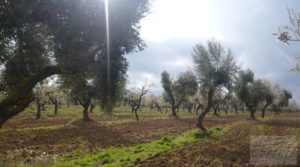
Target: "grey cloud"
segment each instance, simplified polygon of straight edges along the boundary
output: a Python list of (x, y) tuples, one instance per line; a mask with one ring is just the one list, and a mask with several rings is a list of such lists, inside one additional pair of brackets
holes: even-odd
[[(264, 0), (242, 1), (238, 0), (218, 1), (209, 1), (217, 13), (212, 17), (214, 25), (211, 36), (216, 38), (220, 37), (226, 46), (232, 48), (241, 64), (243, 68), (250, 68), (255, 72), (256, 78), (262, 78), (270, 80), (274, 83), (278, 83), (284, 88), (291, 90), (296, 100), (300, 103), (300, 82), (299, 73), (291, 72), (290, 69), (295, 65), (295, 56), (300, 56), (299, 43), (292, 43), (288, 46), (274, 40), (277, 37), (270, 35), (275, 32), (280, 25), (288, 23), (288, 17), (286, 9), (287, 4), (296, 9), (300, 9), (300, 1), (293, 0), (289, 1), (271, 0)], [(208, 38), (175, 38), (175, 37), (164, 41), (156, 42), (145, 39), (148, 46), (144, 51), (126, 56), (130, 62), (129, 75), (129, 83), (136, 83), (142, 79), (144, 79), (142, 74), (148, 74), (154, 77), (156, 87), (153, 91), (157, 94), (163, 90), (160, 87), (160, 75), (163, 70), (167, 70), (174, 76), (185, 70), (193, 68), (191, 53), (193, 46), (199, 42), (205, 42)]]

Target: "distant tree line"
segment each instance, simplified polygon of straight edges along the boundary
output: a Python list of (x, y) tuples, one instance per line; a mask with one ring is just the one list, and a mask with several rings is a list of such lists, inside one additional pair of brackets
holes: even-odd
[[(206, 129), (203, 125), (203, 121), (206, 115), (213, 109), (213, 115), (220, 116), (220, 111), (223, 110), (227, 113), (233, 110), (237, 115), (240, 110), (244, 112), (249, 111), (251, 119), (256, 120), (255, 113), (260, 109), (262, 118), (264, 118), (265, 113), (268, 109), (275, 112), (278, 114), (284, 109), (289, 111), (293, 110), (298, 110), (298, 106), (294, 102), (295, 106), (289, 106), (289, 103), (292, 98), (291, 92), (285, 89), (281, 89), (278, 84), (272, 85), (269, 81), (261, 79), (255, 79), (253, 71), (249, 69), (245, 70), (241, 70), (236, 61), (233, 52), (229, 49), (225, 49), (219, 41), (213, 40), (209, 40), (206, 46), (198, 43), (194, 48), (192, 54), (195, 67), (193, 72), (190, 71), (185, 73), (180, 74), (178, 80), (172, 80), (170, 76), (166, 71), (162, 72), (161, 82), (164, 89), (164, 100), (169, 104), (172, 109), (172, 116), (177, 117), (175, 109), (182, 105), (190, 111), (194, 108), (198, 116), (197, 127), (202, 130), (206, 131)], [(202, 112), (198, 115), (198, 109), (202, 109)]]

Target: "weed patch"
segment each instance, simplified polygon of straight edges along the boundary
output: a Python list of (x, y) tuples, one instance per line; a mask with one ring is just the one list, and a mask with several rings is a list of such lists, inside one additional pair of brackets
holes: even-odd
[(68, 161), (61, 161), (54, 165), (56, 167), (63, 167), (86, 166), (101, 166), (110, 167), (112, 166), (117, 167), (134, 165), (136, 163), (142, 161), (155, 155), (163, 153), (175, 148), (182, 146), (188, 143), (194, 142), (200, 139), (204, 139), (208, 137), (213, 137), (218, 136), (221, 132), (223, 128), (214, 128), (206, 132), (200, 132), (196, 129), (190, 130), (175, 138), (165, 137), (161, 138), (160, 140), (156, 140), (149, 143), (141, 144), (135, 146), (112, 148), (104, 150), (100, 153), (96, 154), (91, 154), (79, 159)]

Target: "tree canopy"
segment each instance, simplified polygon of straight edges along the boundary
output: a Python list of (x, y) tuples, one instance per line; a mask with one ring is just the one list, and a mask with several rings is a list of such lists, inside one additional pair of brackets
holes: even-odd
[(176, 80), (172, 80), (168, 72), (164, 71), (163, 71), (161, 75), (162, 75), (161, 81), (164, 91), (163, 98), (164, 96), (165, 101), (169, 103), (171, 105), (172, 115), (172, 116), (177, 117), (176, 110), (183, 102), (187, 100), (187, 98), (196, 94), (197, 90), (197, 83), (195, 75), (190, 71), (184, 72), (185, 73), (180, 73), (177, 79)]
[(194, 62), (196, 74), (198, 80), (200, 85), (203, 89), (207, 91), (207, 102), (208, 100), (207, 106), (204, 112), (199, 115), (198, 120), (197, 127), (203, 130), (206, 130), (203, 125), (203, 120), (205, 116), (210, 110), (213, 104), (212, 100), (214, 92), (217, 88), (230, 88), (232, 84), (234, 78), (239, 68), (236, 63), (233, 53), (230, 49), (225, 49), (221, 43), (215, 40), (211, 40), (207, 42), (207, 46), (201, 44), (197, 44), (194, 48), (192, 54)]
[[(10, 1), (0, 1), (0, 65), (4, 66), (3, 80), (0, 80), (10, 87), (3, 89), (9, 94), (0, 102), (0, 126), (8, 119), (24, 110), (32, 100), (32, 88), (39, 82), (46, 78), (55, 74), (83, 74), (88, 77), (92, 76), (95, 77), (96, 81), (101, 83), (102, 95), (110, 98), (103, 101), (103, 103), (108, 104), (110, 100), (117, 96), (126, 76), (127, 64), (124, 54), (143, 49), (145, 45), (139, 34), (139, 22), (147, 13), (149, 6), (149, 0), (126, 0), (122, 1), (114, 0), (110, 0), (108, 5), (109, 13), (109, 21), (110, 43), (107, 43), (106, 36), (106, 21), (104, 0), (50, 0), (10, 0)], [(111, 56), (111, 86), (107, 92), (107, 68), (107, 45), (109, 45)]]

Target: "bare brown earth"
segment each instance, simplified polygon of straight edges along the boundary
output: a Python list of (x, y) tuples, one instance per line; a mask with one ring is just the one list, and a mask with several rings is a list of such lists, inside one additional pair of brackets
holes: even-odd
[(300, 140), (300, 114), (295, 114), (293, 115), (276, 117), (272, 119), (264, 121), (244, 121), (236, 124), (228, 130), (218, 137), (189, 144), (185, 146), (148, 159), (147, 159), (136, 166), (159, 167), (199, 167), (204, 166), (219, 167), (217, 166), (223, 167), (252, 166), (249, 164), (250, 150), (250, 135), (296, 135), (298, 142), (298, 152), (297, 156), (298, 162), (297, 166), (300, 166), (300, 154), (299, 150), (300, 148), (299, 144)]
[[(73, 122), (72, 118), (64, 117), (59, 118), (54, 118), (38, 120), (27, 118), (29, 119), (22, 119), (6, 124), (5, 128), (0, 130), (0, 163), (11, 162), (30, 162), (35, 160), (38, 155), (44, 155), (49, 157), (62, 155), (68, 158), (72, 158), (80, 156), (86, 153), (92, 153), (111, 146), (125, 146), (148, 142), (152, 140), (158, 139), (164, 136), (171, 136), (178, 135), (184, 131), (195, 128), (196, 118), (164, 119), (158, 119), (145, 121), (114, 124), (104, 124), (100, 118), (95, 117), (95, 121), (84, 124), (80, 121)], [(240, 116), (235, 116), (213, 117), (208, 117), (205, 122), (207, 128), (246, 119), (246, 116)], [(23, 128), (15, 128), (16, 125)]]

